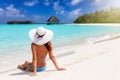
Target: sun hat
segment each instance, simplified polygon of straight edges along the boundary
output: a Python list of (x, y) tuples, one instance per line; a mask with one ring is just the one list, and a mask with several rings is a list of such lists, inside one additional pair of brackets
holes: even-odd
[(41, 45), (45, 44), (52, 39), (53, 35), (53, 32), (51, 30), (45, 29), (45, 28), (41, 26), (41, 27), (36, 28), (38, 29), (31, 29), (29, 32), (29, 36), (33, 43), (38, 44), (36, 45)]

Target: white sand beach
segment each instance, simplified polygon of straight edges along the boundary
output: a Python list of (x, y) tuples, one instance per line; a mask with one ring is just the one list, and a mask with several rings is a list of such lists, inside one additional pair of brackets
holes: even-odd
[(54, 66), (50, 60), (47, 60), (47, 70), (42, 72), (38, 72), (38, 76), (30, 77), (29, 74), (31, 72), (23, 71), (22, 71), (16, 68), (6, 72), (1, 73), (0, 76), (0, 80), (120, 80), (120, 38), (118, 37), (111, 39), (100, 42), (95, 44), (91, 44), (87, 43), (83, 45), (77, 45), (69, 46), (58, 48), (54, 50), (54, 53), (58, 53), (59, 54), (55, 54), (57, 61), (59, 65), (66, 68), (66, 70), (62, 71), (56, 71)]
[(64, 24), (67, 25), (100, 25), (109, 26), (113, 27), (111, 26), (116, 27), (120, 27), (120, 23), (101, 23), (103, 24), (99, 23), (84, 23), (86, 24), (82, 23), (80, 24), (74, 23), (70, 23), (72, 24)]

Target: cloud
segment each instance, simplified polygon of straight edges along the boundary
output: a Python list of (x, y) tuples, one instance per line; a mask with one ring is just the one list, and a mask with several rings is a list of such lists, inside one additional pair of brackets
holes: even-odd
[(81, 9), (77, 8), (79, 9), (71, 10), (73, 11), (69, 12), (68, 16), (70, 17), (68, 18), (78, 18), (76, 17), (80, 16), (81, 12)]
[(83, 0), (73, 0), (69, 3), (74, 6), (75, 5), (82, 1)]
[(0, 16), (2, 13), (3, 16), (10, 17), (24, 17), (26, 16), (22, 14), (19, 12), (21, 11), (13, 7), (15, 6), (12, 4), (7, 7), (5, 8), (7, 9), (4, 9), (0, 8)]
[(60, 13), (61, 14), (65, 14), (65, 10), (61, 10)]
[(2, 16), (4, 11), (4, 9), (0, 8), (0, 16)]
[(63, 8), (59, 5), (59, 1), (55, 2), (54, 2), (53, 6), (55, 11), (56, 10)]
[(108, 6), (116, 7), (120, 7), (120, 0), (110, 0), (108, 4), (110, 5)]
[(112, 7), (120, 7), (120, 0), (93, 0), (95, 1), (91, 4), (94, 6), (98, 9), (100, 10), (104, 10), (108, 9)]
[(104, 1), (105, 0), (94, 0), (94, 3), (93, 4), (97, 5), (101, 5)]
[(30, 1), (25, 1), (24, 4), (26, 6), (30, 6), (31, 7), (38, 3), (38, 0), (28, 0)]
[(5, 10), (6, 16), (11, 17), (24, 17), (24, 15), (19, 12), (21, 11), (15, 8), (14, 9), (14, 5), (9, 5), (11, 6), (6, 7), (6, 12)]
[(44, 4), (45, 6), (49, 6), (50, 4), (49, 0), (45, 0)]
[(65, 15), (63, 14), (65, 14), (65, 10), (64, 7), (59, 4), (59, 1), (55, 2), (54, 1), (53, 7), (57, 14)]

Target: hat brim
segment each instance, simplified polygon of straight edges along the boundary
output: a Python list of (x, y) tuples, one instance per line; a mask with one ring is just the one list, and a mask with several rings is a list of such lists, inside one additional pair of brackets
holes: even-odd
[(33, 43), (38, 44), (36, 45), (41, 45), (45, 44), (51, 40), (53, 36), (53, 32), (50, 30), (46, 29), (46, 32), (44, 36), (40, 38), (39, 39), (37, 33), (36, 35), (37, 29), (33, 29), (29, 31), (29, 36)]

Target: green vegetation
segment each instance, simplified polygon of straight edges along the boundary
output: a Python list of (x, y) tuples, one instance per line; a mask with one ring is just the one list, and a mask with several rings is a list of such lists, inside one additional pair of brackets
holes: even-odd
[(78, 17), (74, 22), (75, 23), (120, 23), (120, 8), (112, 8), (111, 6), (111, 9), (107, 10), (104, 11), (104, 10), (93, 12), (95, 13), (84, 14)]
[(28, 20), (24, 21), (12, 20), (10, 21), (8, 21), (7, 24), (33, 24), (35, 22)]

